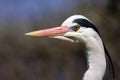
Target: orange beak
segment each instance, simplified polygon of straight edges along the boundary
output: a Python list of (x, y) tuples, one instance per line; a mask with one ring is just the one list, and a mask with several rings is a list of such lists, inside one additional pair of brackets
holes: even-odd
[(67, 31), (68, 33), (69, 29), (67, 26), (62, 26), (58, 27), (52, 28), (40, 30), (27, 33), (24, 35), (35, 36), (63, 36)]

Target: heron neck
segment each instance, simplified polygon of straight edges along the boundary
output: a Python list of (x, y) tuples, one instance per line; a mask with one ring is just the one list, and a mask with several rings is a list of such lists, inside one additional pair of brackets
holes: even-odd
[(83, 80), (102, 80), (103, 77), (106, 69), (106, 62), (104, 49), (102, 41), (100, 38), (101, 37), (96, 37), (98, 38), (93, 39), (95, 38), (89, 38), (89, 40), (87, 44), (86, 43), (87, 55), (88, 53), (87, 58), (89, 67), (87, 71), (85, 72)]

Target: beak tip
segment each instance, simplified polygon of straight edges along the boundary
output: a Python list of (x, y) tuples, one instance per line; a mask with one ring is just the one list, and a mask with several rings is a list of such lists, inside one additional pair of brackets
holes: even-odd
[(30, 36), (32, 34), (28, 33), (23, 34), (27, 36), (29, 35)]
[(37, 33), (39, 32), (30, 32), (26, 33), (23, 35), (28, 36), (39, 36), (41, 35)]

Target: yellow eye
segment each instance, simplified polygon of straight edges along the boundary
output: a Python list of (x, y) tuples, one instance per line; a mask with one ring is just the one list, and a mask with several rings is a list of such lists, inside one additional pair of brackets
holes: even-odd
[(78, 31), (80, 28), (80, 26), (78, 25), (74, 26), (73, 25), (73, 30), (76, 31)]

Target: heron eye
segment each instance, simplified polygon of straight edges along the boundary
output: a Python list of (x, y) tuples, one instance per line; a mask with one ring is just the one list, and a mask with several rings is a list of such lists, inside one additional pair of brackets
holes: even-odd
[(78, 25), (75, 26), (74, 25), (72, 29), (75, 31), (78, 31), (80, 28), (80, 26)]

